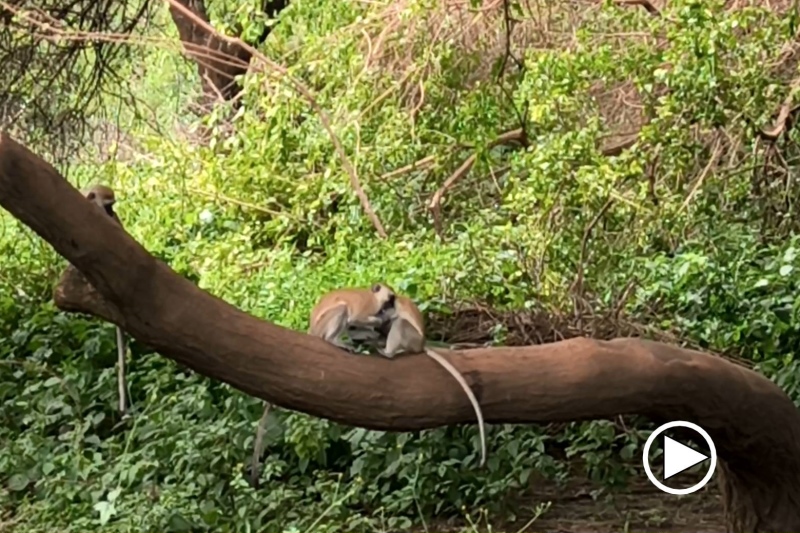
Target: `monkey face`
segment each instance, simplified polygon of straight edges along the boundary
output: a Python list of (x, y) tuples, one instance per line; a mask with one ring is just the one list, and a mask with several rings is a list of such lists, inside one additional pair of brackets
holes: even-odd
[(371, 287), (371, 291), (375, 296), (376, 301), (380, 303), (379, 311), (376, 315), (387, 321), (388, 317), (386, 317), (387, 312), (393, 310), (395, 307), (395, 293), (389, 286), (382, 283), (376, 283)]

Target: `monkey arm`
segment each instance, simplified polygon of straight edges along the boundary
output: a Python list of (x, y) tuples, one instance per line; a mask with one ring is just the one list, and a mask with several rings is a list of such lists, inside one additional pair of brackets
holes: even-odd
[(384, 323), (383, 319), (378, 316), (371, 316), (358, 319), (352, 317), (349, 321), (349, 326), (355, 329), (364, 328), (366, 329), (371, 328), (379, 327)]

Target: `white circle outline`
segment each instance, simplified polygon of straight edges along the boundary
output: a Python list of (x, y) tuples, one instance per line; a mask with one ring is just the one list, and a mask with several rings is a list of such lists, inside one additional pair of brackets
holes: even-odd
[[(704, 486), (709, 482), (715, 471), (717, 460), (717, 454), (715, 446), (711, 438), (706, 431), (699, 426), (693, 423), (685, 421), (674, 421), (662, 425), (655, 429), (648, 438), (645, 444), (643, 454), (643, 465), (648, 479), (658, 488), (664, 492), (675, 495), (685, 495), (695, 492)], [(694, 485), (683, 489), (677, 489), (669, 487), (660, 482), (652, 473), (649, 463), (649, 454), (650, 448), (656, 437), (664, 431), (674, 427), (686, 427), (694, 430), (702, 436), (709, 446), (711, 463), (708, 471), (701, 481)]]

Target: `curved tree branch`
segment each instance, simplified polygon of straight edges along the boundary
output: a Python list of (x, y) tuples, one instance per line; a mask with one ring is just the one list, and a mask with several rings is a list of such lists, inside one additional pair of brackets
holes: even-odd
[[(415, 430), (474, 420), (471, 407), (458, 385), (439, 367), (422, 354), (390, 359), (351, 356), (318, 339), (252, 317), (193, 285), (150, 255), (121, 228), (97, 210), (87, 208), (84, 199), (48, 164), (8, 137), (0, 135), (0, 204), (42, 237), (76, 267), (96, 289), (103, 303), (87, 303), (84, 309), (116, 323), (140, 341), (196, 371), (275, 404), (347, 424), (383, 430)], [(488, 422), (522, 423), (579, 420), (633, 413), (645, 415), (657, 421), (679, 419), (695, 422), (705, 428), (716, 442), (728, 532), (800, 532), (800, 414), (786, 394), (763, 376), (711, 355), (636, 338), (599, 341), (580, 338), (541, 346), (467, 350), (460, 356), (445, 352), (473, 386)], [(62, 303), (69, 302), (78, 307), (83, 299), (63, 286)]]

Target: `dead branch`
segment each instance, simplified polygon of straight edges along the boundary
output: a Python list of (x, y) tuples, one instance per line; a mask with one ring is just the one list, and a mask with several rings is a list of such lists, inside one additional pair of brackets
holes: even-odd
[(614, 199), (609, 197), (601, 208), (596, 214), (585, 228), (581, 241), (580, 254), (578, 265), (576, 278), (572, 285), (572, 290), (578, 298), (583, 297), (583, 290), (584, 272), (587, 255), (588, 243), (590, 237), (593, 230), (606, 213), (613, 203)]
[(800, 87), (800, 78), (795, 78), (790, 85), (789, 92), (779, 109), (777, 118), (770, 129), (765, 130), (763, 129), (759, 131), (759, 136), (763, 139), (772, 142), (776, 141), (786, 132), (790, 130), (794, 123), (795, 116), (800, 109), (800, 105), (794, 105), (794, 99), (796, 90)]
[(661, 16), (660, 11), (648, 0), (615, 0), (615, 5), (626, 6), (640, 6), (644, 8), (649, 14), (656, 17)]
[[(117, 324), (138, 340), (187, 367), (276, 405), (359, 427), (394, 431), (417, 430), (474, 421), (471, 407), (455, 380), (422, 353), (393, 359), (350, 356), (322, 340), (257, 319), (197, 287), (154, 258), (123, 229), (98, 210), (88, 208), (84, 199), (53, 167), (5, 135), (0, 135), (0, 205), (49, 243), (84, 275), (105, 302), (101, 306), (64, 288), (64, 298), (74, 306)], [(540, 346), (478, 349), (455, 353), (442, 351), (471, 383), (489, 423), (521, 423), (570, 421), (629, 414), (645, 415), (655, 421), (686, 420), (702, 426), (715, 441), (728, 531), (740, 533), (800, 531), (800, 414), (788, 396), (767, 378), (712, 355), (655, 342), (630, 338), (601, 341), (578, 338)]]
[(627, 136), (620, 141), (610, 146), (601, 149), (602, 154), (607, 157), (612, 157), (620, 155), (624, 151), (634, 146), (638, 140), (638, 131), (636, 134), (632, 134)]
[(711, 157), (693, 186), (690, 192), (678, 210), (679, 213), (686, 209), (699, 190), (708, 175), (715, 167), (719, 158), (723, 152), (722, 147), (721, 136), (717, 135), (713, 145)]
[(388, 172), (379, 177), (379, 181), (383, 181), (417, 170), (423, 170), (436, 162), (436, 155), (429, 155), (415, 162)]

